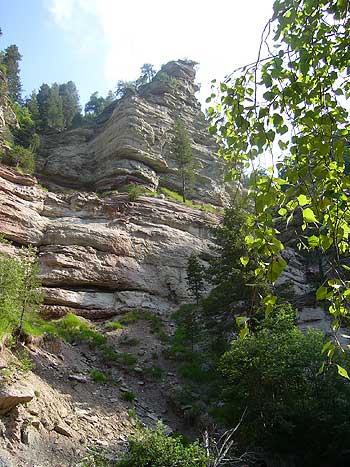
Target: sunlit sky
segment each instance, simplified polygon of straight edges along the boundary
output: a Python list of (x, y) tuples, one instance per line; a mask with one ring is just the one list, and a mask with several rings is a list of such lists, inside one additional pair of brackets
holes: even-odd
[(197, 81), (202, 84), (201, 101), (210, 93), (210, 81), (214, 78), (221, 79), (234, 69), (256, 59), (261, 32), (272, 13), (273, 0), (179, 0), (173, 1), (147, 0), (0, 0), (0, 23), (3, 33), (0, 43), (0, 50), (13, 43), (17, 44), (22, 55), (21, 76), (25, 95), (29, 95), (33, 89), (38, 89), (42, 83), (74, 81), (78, 88), (83, 105), (95, 90), (105, 96), (109, 89), (115, 90), (117, 80), (132, 80), (138, 77), (142, 63), (152, 63), (158, 70), (162, 64), (174, 59), (187, 58), (199, 62)]

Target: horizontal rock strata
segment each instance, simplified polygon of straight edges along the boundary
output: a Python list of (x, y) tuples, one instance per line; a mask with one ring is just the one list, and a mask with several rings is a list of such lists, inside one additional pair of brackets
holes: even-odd
[[(186, 281), (186, 271), (187, 259), (194, 250), (205, 262), (211, 254), (210, 228), (218, 223), (220, 216), (161, 199), (146, 197), (130, 202), (126, 195), (111, 195), (102, 199), (94, 193), (56, 194), (47, 192), (40, 188), (32, 177), (26, 177), (8, 168), (0, 167), (0, 232), (17, 246), (30, 244), (37, 247), (47, 307), (55, 315), (59, 315), (71, 309), (87, 317), (105, 317), (135, 308), (154, 310), (163, 313), (189, 299)], [(15, 246), (2, 245), (2, 251), (14, 253)]]

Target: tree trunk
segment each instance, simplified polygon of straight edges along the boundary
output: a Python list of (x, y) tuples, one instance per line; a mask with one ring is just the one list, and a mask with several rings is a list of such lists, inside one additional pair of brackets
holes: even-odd
[(186, 200), (186, 183), (184, 169), (182, 171), (182, 193), (183, 201), (185, 204)]

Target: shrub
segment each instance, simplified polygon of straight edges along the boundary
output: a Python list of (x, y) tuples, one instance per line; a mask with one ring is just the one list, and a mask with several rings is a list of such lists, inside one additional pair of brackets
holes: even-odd
[(96, 330), (85, 320), (70, 312), (64, 318), (47, 323), (45, 330), (50, 333), (58, 336), (69, 342), (83, 342), (87, 343), (93, 347), (101, 347), (106, 344), (107, 338)]
[[(226, 404), (223, 411), (225, 420), (230, 424), (236, 424), (242, 414), (244, 407), (248, 409), (240, 429), (241, 439), (244, 445), (264, 446), (278, 452), (296, 454), (302, 459), (300, 465), (317, 465), (326, 459), (333, 459), (336, 465), (336, 454), (349, 446), (350, 440), (350, 424), (348, 415), (350, 410), (350, 382), (339, 376), (333, 364), (321, 374), (319, 370), (325, 357), (321, 353), (326, 341), (321, 331), (311, 330), (305, 335), (295, 326), (293, 312), (290, 307), (280, 308), (274, 315), (268, 318), (256, 332), (242, 339), (233, 341), (229, 350), (223, 355), (220, 366), (225, 379), (222, 395)], [(348, 351), (337, 356), (342, 360), (342, 366), (349, 367), (350, 360)]]
[(110, 330), (115, 330), (122, 329), (124, 328), (123, 324), (119, 321), (111, 321), (106, 324), (107, 329)]
[(128, 366), (132, 366), (136, 364), (137, 362), (137, 358), (133, 355), (129, 353), (119, 353), (118, 355), (118, 359), (120, 363)]
[(35, 169), (35, 157), (33, 153), (30, 149), (27, 149), (22, 146), (18, 145), (14, 145), (10, 152), (6, 154), (3, 158), (3, 163), (21, 170), (28, 174), (32, 174)]
[(126, 401), (131, 402), (136, 398), (136, 395), (131, 391), (126, 391), (122, 393), (122, 399)]
[(123, 458), (116, 463), (116, 467), (207, 467), (209, 460), (203, 448), (196, 442), (185, 445), (180, 437), (167, 437), (161, 424), (158, 424), (156, 431), (148, 429), (139, 430), (136, 436), (130, 440), (130, 448), (128, 453), (124, 454)]
[(149, 367), (146, 367), (144, 370), (144, 374), (149, 378), (153, 380), (160, 381), (162, 380), (163, 374), (163, 370), (159, 366), (153, 365)]
[(91, 377), (93, 381), (101, 383), (105, 383), (108, 381), (108, 377), (101, 371), (97, 370), (92, 370), (90, 374)]
[(140, 196), (144, 195), (146, 191), (144, 188), (137, 185), (134, 185), (128, 192), (128, 197), (129, 201), (136, 201)]
[(173, 201), (176, 201), (182, 203), (183, 201), (182, 195), (176, 192), (170, 190), (166, 188), (161, 188), (160, 191), (163, 194), (169, 199)]

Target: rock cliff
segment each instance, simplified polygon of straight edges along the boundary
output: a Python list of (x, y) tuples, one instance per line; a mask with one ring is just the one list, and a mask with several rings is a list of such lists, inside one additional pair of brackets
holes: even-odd
[(51, 188), (63, 187), (99, 191), (112, 190), (129, 183), (139, 183), (155, 191), (160, 185), (179, 192), (180, 182), (172, 153), (172, 141), (174, 133), (175, 121), (178, 117), (183, 121), (191, 137), (195, 171), (194, 198), (221, 205), (225, 196), (223, 177), (223, 165), (215, 156), (217, 149), (214, 138), (208, 134), (207, 123), (194, 93), (199, 89), (195, 83), (195, 62), (181, 60), (167, 63), (150, 83), (142, 86), (137, 94), (129, 93), (111, 105), (99, 119), (99, 123), (88, 128), (82, 128), (43, 136), (38, 167), (40, 178)]
[[(177, 306), (188, 299), (185, 272), (188, 257), (194, 250), (205, 261), (210, 253), (210, 228), (219, 222), (219, 216), (158, 198), (144, 197), (132, 202), (124, 194), (113, 194), (101, 199), (97, 194), (80, 192), (69, 194), (52, 193), (43, 190), (32, 177), (22, 175), (9, 168), (0, 167), (0, 231), (16, 245), (33, 245), (37, 247), (48, 308), (57, 316), (70, 307), (78, 314), (94, 318), (102, 318), (133, 308), (151, 309), (162, 313)], [(17, 248), (4, 245), (7, 250)]]

